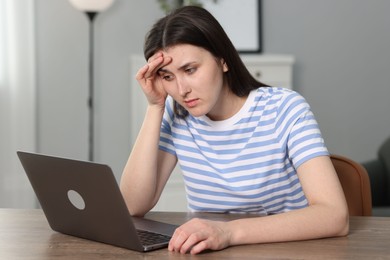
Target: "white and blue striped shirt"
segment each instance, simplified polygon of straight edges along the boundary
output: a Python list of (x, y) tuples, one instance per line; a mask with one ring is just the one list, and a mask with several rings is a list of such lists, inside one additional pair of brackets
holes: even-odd
[(189, 210), (194, 211), (227, 212), (248, 212), (262, 214), (273, 214), (306, 207), (307, 201), (300, 184), (296, 171), (297, 167), (307, 160), (319, 156), (328, 154), (316, 121), (308, 104), (302, 96), (295, 92), (287, 89), (266, 87), (252, 91), (241, 110), (231, 118), (221, 121), (212, 121), (207, 116), (195, 117), (189, 115), (184, 119), (176, 116), (173, 112), (173, 99), (168, 97), (161, 130), (159, 148), (177, 156), (184, 178)]

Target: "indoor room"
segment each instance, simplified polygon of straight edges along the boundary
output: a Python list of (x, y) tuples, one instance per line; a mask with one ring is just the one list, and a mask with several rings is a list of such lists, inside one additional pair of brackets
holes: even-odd
[[(144, 46), (146, 34), (155, 23), (176, 7), (173, 2), (181, 4), (199, 4), (217, 18), (236, 48), (244, 64), (255, 79), (270, 86), (284, 88), (297, 92), (307, 101), (316, 119), (326, 147), (330, 154), (345, 157), (362, 166), (368, 177), (370, 215), (381, 220), (390, 217), (390, 112), (390, 53), (387, 49), (390, 45), (390, 2), (385, 0), (292, 0), (201, 0), (197, 1), (121, 0), (96, 1), (96, 11), (85, 10), (86, 0), (0, 0), (0, 208), (41, 210), (41, 206), (17, 154), (17, 150), (107, 165), (111, 168), (118, 185), (142, 124), (148, 103), (135, 77), (139, 69), (147, 63), (144, 57)], [(151, 210), (157, 212), (184, 212), (188, 210), (186, 188), (180, 167), (176, 166), (169, 179), (159, 201)], [(357, 227), (353, 219), (352, 228)]]

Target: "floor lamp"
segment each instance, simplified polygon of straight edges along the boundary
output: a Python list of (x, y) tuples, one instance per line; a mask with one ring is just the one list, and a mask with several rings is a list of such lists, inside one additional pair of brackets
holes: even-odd
[(110, 7), (114, 0), (69, 0), (73, 7), (82, 12), (85, 13), (88, 18), (89, 22), (89, 80), (88, 97), (89, 119), (89, 137), (88, 144), (89, 146), (88, 157), (90, 161), (94, 161), (94, 47), (94, 20), (97, 15), (98, 14), (103, 11)]

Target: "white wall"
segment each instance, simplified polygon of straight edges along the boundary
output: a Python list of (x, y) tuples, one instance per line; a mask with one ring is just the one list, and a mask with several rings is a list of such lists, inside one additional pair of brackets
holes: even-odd
[[(384, 0), (294, 0), (263, 0), (263, 22), (264, 52), (271, 53), (293, 54), (297, 60), (294, 69), (294, 87), (308, 99), (316, 115), (329, 148), (332, 152), (347, 155), (359, 161), (364, 161), (373, 158), (379, 145), (390, 133), (390, 103), (387, 99), (390, 95), (390, 28), (390, 17), (387, 12), (390, 8), (390, 1)], [(87, 134), (88, 122), (86, 105), (88, 81), (88, 22), (85, 16), (72, 8), (67, 0), (37, 0), (38, 96), (38, 135), (38, 147), (40, 152), (82, 159), (87, 159)], [(141, 53), (145, 33), (162, 14), (156, 0), (117, 0), (111, 8), (98, 16), (95, 23), (96, 115), (96, 160), (111, 165), (119, 178), (131, 147), (130, 141), (129, 92), (129, 54)]]

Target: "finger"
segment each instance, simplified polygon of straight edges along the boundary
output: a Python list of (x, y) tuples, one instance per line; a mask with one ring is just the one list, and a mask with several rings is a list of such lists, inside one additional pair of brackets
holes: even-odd
[(149, 78), (155, 76), (157, 72), (164, 60), (162, 56), (154, 60), (149, 63), (148, 64), (149, 69), (147, 70), (145, 74), (145, 78)]
[(168, 250), (171, 251), (179, 252), (184, 242), (187, 240), (188, 236), (188, 235), (184, 234), (186, 233), (179, 228), (174, 232), (174, 234), (171, 239), (168, 246)]
[(208, 240), (204, 240), (202, 241), (201, 241), (192, 247), (190, 252), (192, 255), (197, 254), (207, 249), (210, 249), (210, 247), (208, 243)]
[(175, 245), (177, 238), (177, 236), (178, 238), (180, 231), (181, 233), (180, 228), (177, 228), (174, 232), (170, 240), (168, 245), (168, 249), (169, 251), (173, 251), (175, 247)]
[(163, 56), (163, 60), (164, 59), (161, 67), (165, 66), (172, 62), (172, 57), (168, 56)]
[(156, 53), (149, 58), (147, 62), (149, 63), (156, 59), (157, 58), (158, 58), (164, 55), (163, 54), (162, 52), (158, 52)]
[(163, 60), (161, 56), (160, 59), (154, 60), (150, 63), (146, 64), (142, 67), (139, 70), (136, 75), (136, 79), (139, 81), (143, 80), (144, 79), (153, 78), (156, 74), (157, 69), (158, 71), (159, 66), (162, 62)]
[(160, 62), (161, 57), (162, 59), (161, 63), (159, 63), (156, 65), (158, 66), (156, 71), (170, 63), (172, 61), (172, 57), (165, 55), (162, 52), (155, 55), (148, 59), (148, 63), (152, 65), (156, 64), (156, 59), (159, 62)]
[(149, 65), (150, 73), (154, 75), (158, 73), (159, 70), (169, 64), (172, 60), (172, 58), (167, 56), (162, 56), (154, 60), (150, 63), (148, 63)]
[[(196, 232), (196, 233), (191, 234), (188, 238), (182, 245), (180, 249), (180, 253), (184, 254), (191, 250), (192, 252), (192, 248), (197, 246), (198, 244), (203, 242), (203, 240), (207, 238), (207, 237), (200, 232)], [(202, 248), (201, 246), (199, 250), (203, 249)]]
[(140, 80), (143, 78), (144, 78), (145, 74), (148, 70), (149, 69), (149, 65), (147, 64), (144, 65), (144, 66), (139, 69), (137, 73), (135, 78), (139, 81)]

